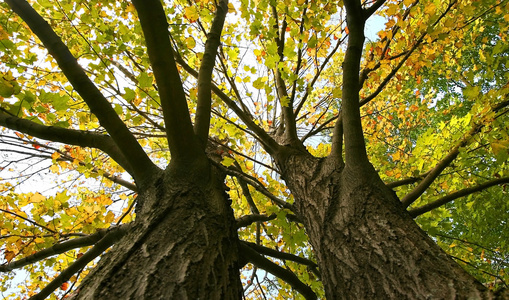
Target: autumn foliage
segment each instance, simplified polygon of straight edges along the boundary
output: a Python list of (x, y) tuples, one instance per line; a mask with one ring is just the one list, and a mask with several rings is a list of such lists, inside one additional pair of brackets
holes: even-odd
[[(187, 131), (181, 123), (210, 121), (194, 127), (194, 133), (216, 167), (225, 172), (225, 184), (238, 227), (238, 239), (266, 260), (250, 261), (241, 270), (245, 299), (289, 299), (298, 293), (326, 297), (315, 254), (305, 227), (294, 210), (295, 196), (283, 179), (274, 145), (290, 147), (319, 158), (343, 154), (341, 124), (343, 118), (344, 68), (349, 39), (355, 29), (347, 24), (347, 13), (344, 1), (294, 1), (243, 0), (227, 3), (228, 12), (212, 64), (207, 88), (200, 87), (208, 40), (218, 9), (214, 0), (163, 1), (171, 50), (188, 114), (177, 120), (170, 112), (181, 111), (164, 101), (165, 93), (178, 93), (162, 86), (156, 63), (149, 59), (148, 41), (134, 5), (127, 1), (29, 0), (29, 4), (49, 25), (68, 48), (115, 117), (105, 116), (90, 101), (62, 69), (62, 63), (12, 6), (25, 0), (11, 0), (0, 3), (0, 294), (8, 299), (25, 299), (38, 293), (115, 228), (133, 222), (144, 171), (142, 160), (164, 170), (174, 157), (185, 156), (176, 145)], [(396, 194), (416, 222), (445, 252), (488, 288), (495, 290), (509, 285), (509, 163), (509, 0), (453, 0), (449, 1), (379, 0), (362, 2), (362, 7), (369, 16), (359, 67), (359, 108), (367, 157), (380, 177)], [(51, 300), (72, 295), (98, 260), (92, 260), (55, 287)], [(125, 149), (105, 121), (123, 123), (131, 139), (125, 145), (137, 144), (140, 150)], [(209, 93), (210, 118), (200, 118), (202, 104)], [(141, 162), (135, 168), (129, 160)]]

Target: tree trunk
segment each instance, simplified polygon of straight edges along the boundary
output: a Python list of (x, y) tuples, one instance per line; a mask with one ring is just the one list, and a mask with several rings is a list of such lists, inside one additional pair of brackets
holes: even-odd
[(82, 284), (75, 299), (124, 299), (241, 299), (242, 289), (239, 274), (238, 255), (238, 241), (232, 208), (225, 192), (224, 177), (207, 164), (207, 172), (179, 172), (167, 171), (154, 181), (154, 185), (140, 193), (136, 211), (137, 216), (132, 230), (102, 258), (98, 265)]
[(387, 188), (373, 169), (347, 169), (340, 160), (332, 158), (318, 159), (305, 154), (286, 155), (279, 163), (282, 168), (284, 178), (294, 195), (297, 213), (303, 221), (311, 243), (316, 254), (328, 300), (337, 299), (488, 299), (492, 297), (483, 285), (476, 280), (445, 254), (416, 224), (403, 207), (393, 191)]

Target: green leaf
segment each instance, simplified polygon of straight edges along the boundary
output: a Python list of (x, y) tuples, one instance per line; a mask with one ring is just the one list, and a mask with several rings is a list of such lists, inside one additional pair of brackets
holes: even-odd
[(153, 79), (153, 78), (149, 76), (146, 72), (144, 72), (138, 77), (138, 81), (140, 88), (145, 88), (152, 87)]
[(234, 164), (235, 160), (232, 158), (227, 156), (223, 158), (222, 163), (224, 165), (227, 167), (228, 167)]
[(130, 102), (134, 100), (136, 96), (136, 92), (133, 90), (127, 87), (125, 88), (124, 89), (124, 94), (123, 96), (126, 101)]

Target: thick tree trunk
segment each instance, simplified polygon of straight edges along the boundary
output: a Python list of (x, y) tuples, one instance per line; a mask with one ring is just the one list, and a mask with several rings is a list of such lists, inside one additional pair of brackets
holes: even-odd
[(297, 212), (303, 221), (311, 243), (316, 253), (328, 300), (337, 299), (486, 299), (492, 297), (481, 284), (448, 257), (417, 225), (404, 209), (396, 195), (384, 185), (374, 170), (353, 170), (345, 168), (341, 161), (332, 158), (318, 159), (304, 154), (286, 156), (279, 164), (283, 170), (284, 178), (294, 195)]
[(224, 187), (224, 178), (208, 166), (208, 172), (167, 172), (154, 181), (154, 185), (140, 193), (139, 199), (143, 201), (143, 206), (137, 208), (137, 214), (134, 228), (102, 258), (98, 265), (82, 284), (75, 299), (124, 299), (241, 299), (242, 289), (239, 274), (238, 255), (238, 240), (232, 211)]

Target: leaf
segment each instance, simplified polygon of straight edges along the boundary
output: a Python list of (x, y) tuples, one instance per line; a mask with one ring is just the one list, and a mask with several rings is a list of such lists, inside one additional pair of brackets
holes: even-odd
[(11, 97), (15, 92), (14, 83), (5, 79), (4, 77), (0, 77), (0, 96), (7, 98)]
[(228, 3), (228, 13), (235, 13), (237, 12), (233, 4), (232, 3)]
[(236, 161), (232, 158), (227, 156), (225, 156), (222, 161), (222, 164), (226, 166), (227, 167), (231, 166)]
[(11, 262), (12, 260), (16, 255), (16, 253), (14, 251), (4, 250), (4, 257), (7, 262)]
[(36, 193), (31, 196), (30, 197), (30, 202), (33, 203), (38, 203), (42, 202), (47, 198), (45, 197), (39, 193)]
[(492, 142), (491, 145), (493, 153), (496, 155), (500, 154), (503, 151), (507, 151), (509, 148), (509, 141), (502, 141), (500, 140), (496, 142)]
[(140, 88), (147, 88), (152, 87), (153, 79), (153, 78), (149, 76), (146, 72), (142, 72), (140, 76), (139, 75), (138, 80)]
[(194, 6), (190, 6), (192, 7), (186, 7), (184, 11), (184, 17), (190, 21), (190, 22), (194, 22), (198, 20), (199, 19), (199, 15), (196, 7)]
[(317, 37), (315, 36), (317, 35), (313, 35), (308, 41), (308, 48), (312, 49), (315, 48), (316, 48), (318, 41)]
[(280, 100), (281, 106), (286, 107), (288, 107), (290, 103), (290, 100), (288, 96), (282, 96)]
[(68, 108), (67, 103), (69, 99), (70, 98), (66, 95), (61, 96), (57, 94), (56, 93), (54, 99), (52, 102), (53, 107), (58, 111), (62, 110), (66, 110)]
[(189, 38), (188, 36), (185, 40), (186, 45), (188, 49), (192, 49), (196, 46), (196, 42), (194, 38), (190, 36)]
[(61, 157), (60, 153), (58, 152), (54, 152), (51, 156), (52, 159), (55, 160), (56, 160)]
[(53, 165), (49, 167), (49, 170), (53, 173), (59, 173), (60, 170), (58, 166), (57, 165)]
[(136, 95), (135, 91), (127, 87), (125, 88), (124, 89), (124, 94), (123, 96), (126, 101), (130, 102), (134, 100), (136, 96)]
[(509, 140), (497, 140), (496, 142), (492, 142), (490, 145), (493, 153), (497, 159), (497, 161), (504, 162), (508, 160), (509, 158)]

